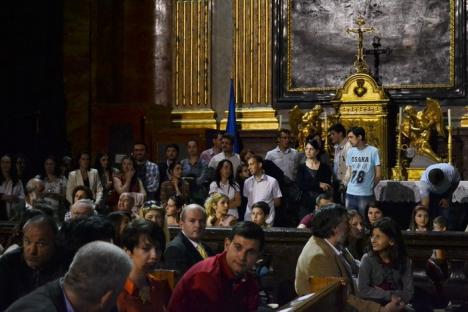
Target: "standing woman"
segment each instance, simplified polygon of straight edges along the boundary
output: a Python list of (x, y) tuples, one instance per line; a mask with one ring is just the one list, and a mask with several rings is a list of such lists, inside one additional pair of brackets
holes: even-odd
[(223, 194), (228, 197), (229, 201), (228, 205), (229, 209), (228, 213), (238, 219), (239, 215), (238, 209), (241, 204), (241, 200), (240, 189), (238, 183), (234, 179), (233, 165), (228, 159), (224, 159), (217, 164), (215, 179), (210, 185), (209, 195), (216, 193)]
[(18, 177), (16, 169), (16, 165), (13, 157), (9, 155), (4, 155), (0, 160), (0, 220), (8, 220), (17, 216), (19, 217), (19, 212), (15, 211), (15, 204), (18, 203), (25, 198), (24, 192), (23, 185)]
[(95, 168), (98, 172), (102, 187), (103, 187), (103, 204), (108, 207), (113, 207), (116, 203), (111, 203), (108, 201), (115, 197), (113, 195), (115, 191), (113, 181), (113, 177), (119, 174), (119, 170), (113, 167), (109, 154), (105, 153), (97, 153), (95, 161)]
[(302, 219), (306, 215), (313, 212), (315, 208), (316, 197), (320, 194), (331, 191), (331, 177), (332, 173), (330, 167), (324, 163), (323, 163), (317, 158), (320, 151), (320, 144), (315, 140), (307, 140), (304, 149), (305, 153), (305, 163), (299, 165), (298, 168), (296, 178), (296, 182), (302, 194), (301, 194), (299, 214), (299, 219)]
[(79, 154), (78, 163), (79, 168), (69, 173), (67, 185), (67, 200), (71, 203), (73, 202), (72, 193), (75, 188), (80, 185), (87, 186), (92, 192), (95, 199), (95, 204), (100, 204), (102, 198), (103, 190), (97, 169), (90, 168), (90, 156), (88, 152), (83, 152)]
[(174, 195), (181, 196), (186, 203), (189, 202), (189, 198), (190, 188), (188, 183), (182, 179), (182, 166), (180, 162), (176, 161), (169, 164), (168, 171), (170, 178), (169, 180), (162, 183), (161, 186), (160, 199), (163, 206), (166, 204), (170, 196)]
[[(111, 202), (114, 207), (118, 200), (119, 196), (123, 193), (132, 193), (132, 195), (141, 194), (143, 200), (139, 199), (138, 198), (138, 202), (143, 203), (147, 195), (142, 181), (138, 177), (136, 173), (136, 161), (132, 157), (128, 156), (124, 156), (121, 161), (121, 172), (113, 177), (113, 184), (115, 191), (115, 195)], [(137, 201), (137, 196), (134, 196), (135, 200)], [(136, 206), (140, 206), (139, 204), (135, 203)]]
[(67, 186), (67, 179), (63, 176), (60, 175), (60, 169), (56, 159), (54, 156), (47, 156), (44, 161), (43, 170), (40, 174), (35, 177), (41, 179), (44, 183), (46, 193), (54, 194), (56, 196), (61, 198), (65, 198), (66, 194)]

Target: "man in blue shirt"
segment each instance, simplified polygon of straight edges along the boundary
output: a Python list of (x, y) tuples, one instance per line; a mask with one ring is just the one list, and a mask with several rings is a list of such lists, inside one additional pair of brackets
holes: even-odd
[(377, 148), (366, 144), (365, 139), (365, 130), (361, 127), (353, 127), (347, 132), (348, 140), (352, 146), (347, 153), (346, 161), (347, 169), (345, 180), (347, 184), (346, 199), (346, 208), (356, 210), (364, 216), (366, 205), (370, 202), (374, 200), (374, 188), (381, 179), (381, 171), (379, 154)]
[(433, 219), (438, 216), (442, 216), (448, 220), (448, 225), (449, 229), (453, 229), (453, 220), (449, 209), (453, 193), (458, 186), (460, 180), (460, 176), (456, 168), (449, 164), (445, 163), (437, 163), (427, 167), (420, 179), (420, 186), (421, 204), (428, 208), (431, 219)]

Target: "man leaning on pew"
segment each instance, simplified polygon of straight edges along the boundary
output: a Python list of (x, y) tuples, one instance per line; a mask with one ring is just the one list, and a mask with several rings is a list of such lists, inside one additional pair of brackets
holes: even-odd
[(340, 250), (341, 246), (345, 241), (349, 228), (346, 208), (339, 205), (334, 205), (333, 207), (320, 209), (316, 214), (312, 224), (312, 236), (304, 247), (297, 262), (295, 284), (296, 291), (300, 296), (311, 293), (311, 288), (310, 277), (337, 277), (342, 279), (345, 285), (347, 294), (346, 303), (347, 311), (380, 312), (400, 311), (404, 309), (405, 305), (401, 299), (393, 296), (392, 300), (384, 306), (374, 302), (361, 299), (357, 297), (357, 288), (352, 277), (352, 273), (343, 256)]

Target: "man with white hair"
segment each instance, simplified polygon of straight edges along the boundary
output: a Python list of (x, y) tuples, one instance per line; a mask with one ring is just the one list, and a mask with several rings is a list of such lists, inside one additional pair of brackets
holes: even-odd
[(39, 288), (15, 302), (5, 311), (74, 311), (78, 312), (83, 311), (109, 311), (115, 306), (116, 300), (123, 287), (132, 267), (132, 263), (128, 255), (120, 248), (107, 242), (95, 241), (84, 246), (78, 251), (73, 260), (68, 271), (64, 277), (51, 282)]
[(43, 181), (37, 178), (32, 178), (27, 182), (26, 186), (26, 190), (25, 205), (27, 209), (29, 209), (33, 208), (34, 201), (41, 198), (43, 193), (45, 189), (45, 186)]
[(69, 213), (68, 211), (65, 215), (64, 221), (68, 221), (74, 219), (82, 218), (86, 218), (96, 214), (93, 201), (89, 199), (81, 199), (77, 201), (70, 207)]

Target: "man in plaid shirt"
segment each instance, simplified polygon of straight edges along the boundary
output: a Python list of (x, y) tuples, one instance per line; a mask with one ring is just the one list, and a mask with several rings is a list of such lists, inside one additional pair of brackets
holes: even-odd
[(137, 165), (136, 172), (137, 170), (137, 175), (142, 181), (147, 194), (147, 200), (155, 200), (156, 191), (157, 191), (160, 183), (159, 172), (158, 166), (154, 163), (146, 159), (146, 144), (142, 143), (136, 143), (133, 147), (133, 152), (132, 154), (136, 161)]

